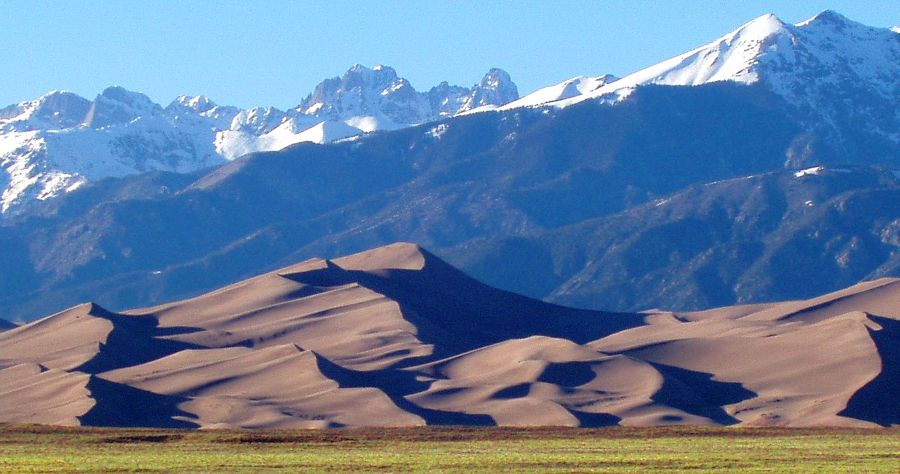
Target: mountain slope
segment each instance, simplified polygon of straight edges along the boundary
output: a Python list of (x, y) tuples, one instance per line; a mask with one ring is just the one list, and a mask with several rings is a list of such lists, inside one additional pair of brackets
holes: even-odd
[[(181, 175), (163, 173), (91, 183), (63, 198), (36, 204), (30, 213), (0, 225), (0, 263), (17, 271), (0, 275), (0, 306), (10, 318), (30, 319), (92, 298), (112, 309), (149, 305), (203, 293), (223, 284), (317, 255), (334, 256), (401, 240), (417, 241), (492, 284), (538, 297), (589, 307), (633, 310), (656, 306), (684, 309), (776, 299), (802, 298), (848, 286), (861, 279), (898, 275), (895, 239), (897, 147), (875, 137), (866, 120), (834, 122), (846, 142), (810, 128), (808, 117), (761, 80), (748, 84), (725, 80), (694, 86), (642, 85), (615, 103), (587, 100), (569, 107), (529, 107), (451, 117), (440, 122), (317, 146), (302, 143), (277, 153), (254, 154), (213, 169)], [(241, 115), (241, 133), (263, 133), (280, 140), (294, 136), (290, 114), (261, 108)], [(375, 97), (362, 85), (370, 74), (360, 69), (322, 89), (322, 98)], [(847, 28), (844, 41), (837, 35), (824, 53), (849, 58), (861, 27)], [(549, 98), (598, 87), (603, 80), (581, 79), (546, 93)], [(217, 118), (216, 106), (196, 98), (182, 98), (171, 110), (187, 108)], [(724, 51), (741, 41), (757, 37), (758, 25), (720, 44)], [(873, 93), (866, 81), (851, 81), (849, 100)], [(820, 269), (827, 277), (811, 281), (796, 275), (805, 265)], [(778, 26), (771, 17), (756, 22), (789, 33), (813, 27)], [(678, 194), (676, 213), (655, 204)], [(322, 137), (342, 130), (325, 125), (310, 130)], [(466, 95), (461, 88), (440, 86), (440, 94)], [(393, 74), (383, 68), (379, 73), (385, 85), (394, 84)], [(864, 61), (849, 63), (850, 71), (871, 65)], [(429, 95), (431, 108), (448, 106)], [(504, 255), (499, 265), (484, 255)], [(496, 73), (485, 84), (502, 83)], [(724, 199), (738, 195), (747, 202)]]
[[(689, 424), (870, 427), (900, 423), (896, 404), (889, 401), (897, 382), (896, 345), (900, 318), (896, 305), (900, 280), (883, 278), (807, 301), (715, 309), (697, 313), (616, 314), (571, 309), (532, 300), (480, 284), (415, 245), (400, 243), (332, 260), (312, 259), (192, 299), (117, 314), (86, 304), (1, 334), (0, 396), (2, 422), (123, 426), (166, 426), (216, 428), (310, 428), (439, 424), (470, 424), (575, 426)], [(59, 352), (76, 351), (80, 358), (60, 362)], [(47, 338), (64, 341), (63, 346), (40, 343)]]
[[(782, 115), (777, 103), (755, 89), (719, 84), (692, 88), (645, 88), (628, 103), (613, 107), (589, 103), (550, 114), (531, 110), (463, 116), (443, 122), (326, 146), (300, 145), (280, 153), (253, 155), (185, 181), (151, 184), (144, 178), (128, 178), (144, 195), (122, 200), (122, 183), (85, 200), (101, 203), (84, 207), (72, 204), (83, 194), (94, 192), (98, 184), (51, 203), (37, 217), (17, 219), (0, 228), (0, 237), (9, 242), (0, 255), (20, 263), (21, 273), (2, 290), (8, 314), (32, 317), (92, 298), (112, 308), (144, 305), (206, 291), (259, 270), (318, 255), (339, 255), (407, 237), (441, 250), (479, 239), (520, 235), (571, 224), (624, 209), (693, 184), (763, 172), (779, 166), (798, 129)], [(229, 267), (217, 273), (202, 270), (218, 261)], [(741, 161), (733, 159), (733, 146), (744, 150)], [(678, 120), (686, 113), (698, 120)], [(764, 133), (770, 140), (755, 139)]]
[[(681, 86), (693, 86), (723, 81), (745, 84), (759, 84), (788, 102), (808, 130), (843, 147), (831, 160), (846, 160), (846, 151), (865, 146), (885, 159), (897, 160), (897, 148), (900, 144), (900, 117), (896, 105), (900, 100), (900, 35), (888, 29), (874, 28), (854, 22), (833, 11), (825, 11), (810, 19), (795, 25), (786, 24), (772, 14), (759, 17), (711, 43), (613, 81), (603, 80), (603, 76), (592, 80), (596, 85), (554, 97), (546, 91), (554, 89), (571, 89), (567, 84), (581, 80), (577, 78), (535, 93), (510, 104), (506, 108), (528, 105), (548, 105), (563, 107), (586, 100), (618, 101), (632, 93), (635, 88), (651, 84)], [(846, 133), (851, 123), (864, 132), (862, 136)], [(789, 157), (800, 162), (803, 156)]]
[[(899, 183), (894, 174), (880, 169), (819, 167), (797, 172), (775, 172), (694, 186), (680, 192), (612, 215), (587, 220), (571, 226), (505, 239), (487, 239), (446, 251), (445, 257), (488, 282), (563, 304), (588, 307), (606, 304), (610, 308), (636, 310), (657, 307), (692, 309), (729, 304), (809, 297), (866, 280), (900, 273), (900, 241), (895, 237), (900, 226)], [(530, 270), (537, 277), (520, 279), (518, 269), (500, 267), (494, 258), (512, 259), (523, 250), (542, 257)], [(809, 279), (809, 273), (823, 276)]]

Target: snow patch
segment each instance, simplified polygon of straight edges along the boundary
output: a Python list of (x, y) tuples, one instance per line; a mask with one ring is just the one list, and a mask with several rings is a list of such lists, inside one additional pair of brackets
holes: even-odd
[(816, 176), (821, 175), (825, 168), (821, 166), (818, 166), (809, 168), (801, 170), (794, 173), (794, 176), (797, 178), (808, 176)]
[(438, 140), (445, 134), (448, 129), (449, 131), (449, 125), (446, 123), (442, 123), (430, 129), (426, 133), (427, 135), (436, 140)]

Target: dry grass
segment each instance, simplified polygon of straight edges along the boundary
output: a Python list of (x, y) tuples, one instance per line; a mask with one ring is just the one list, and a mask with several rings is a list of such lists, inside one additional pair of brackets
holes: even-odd
[(666, 472), (690, 470), (696, 472), (900, 472), (900, 429), (851, 430), (845, 429), (744, 429), (688, 427), (591, 429), (545, 428), (528, 429), (441, 427), (405, 429), (347, 429), (316, 431), (194, 431), (141, 429), (69, 428), (7, 425), (0, 428), (0, 472), (277, 472), (321, 471), (338, 472), (483, 472), (487, 471), (604, 472)]

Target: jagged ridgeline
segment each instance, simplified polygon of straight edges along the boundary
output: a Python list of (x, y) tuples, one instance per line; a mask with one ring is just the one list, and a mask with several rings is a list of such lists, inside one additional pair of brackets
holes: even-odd
[(495, 108), (519, 98), (517, 88), (505, 71), (493, 68), (473, 87), (452, 86), (444, 82), (425, 92), (418, 92), (392, 68), (380, 65), (373, 68), (355, 65), (340, 77), (325, 80), (295, 108), (282, 111), (273, 107), (240, 108), (218, 105), (205, 96), (180, 96), (164, 108), (143, 94), (118, 87), (107, 88), (92, 101), (69, 92), (53, 91), (42, 97), (0, 109), (0, 172), (6, 179), (1, 179), (0, 216), (21, 213), (36, 201), (56, 197), (97, 179), (132, 175), (150, 171), (190, 172), (220, 164), (251, 152), (279, 150), (299, 142), (325, 143), (382, 130), (393, 130), (473, 111)]

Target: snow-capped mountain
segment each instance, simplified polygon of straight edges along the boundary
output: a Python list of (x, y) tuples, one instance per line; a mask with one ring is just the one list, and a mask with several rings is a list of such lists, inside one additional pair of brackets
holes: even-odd
[(8, 107), (0, 112), (0, 214), (11, 214), (37, 200), (43, 200), (78, 188), (87, 181), (107, 177), (129, 175), (152, 170), (187, 172), (217, 164), (223, 161), (214, 148), (215, 131), (201, 115), (190, 115), (191, 120), (181, 120), (179, 115), (170, 114), (142, 94), (131, 92), (119, 87), (109, 87), (92, 102), (71, 93), (55, 91), (35, 100)]
[(341, 76), (322, 81), (297, 107), (285, 111), (266, 106), (246, 109), (218, 105), (203, 96), (180, 96), (164, 108), (141, 94), (111, 86), (92, 101), (67, 92), (54, 91), (38, 99), (0, 108), (0, 216), (16, 213), (35, 200), (45, 199), (75, 189), (90, 180), (157, 170), (187, 172), (229, 161), (250, 152), (278, 150), (298, 142), (330, 142), (380, 130), (392, 130), (456, 115), (524, 107), (563, 107), (589, 100), (615, 105), (632, 94), (636, 88), (649, 85), (693, 86), (725, 82), (761, 87), (781, 98), (808, 134), (786, 151), (786, 166), (803, 168), (817, 141), (827, 141), (833, 161), (854, 160), (848, 156), (868, 153), (897, 162), (900, 143), (900, 36), (897, 28), (873, 28), (852, 21), (830, 10), (793, 26), (766, 14), (703, 46), (621, 78), (608, 75), (575, 78), (538, 90), (522, 98), (506, 72), (493, 68), (473, 87), (454, 86), (444, 82), (421, 93), (388, 66), (354, 66)]
[(245, 110), (235, 116), (230, 126), (217, 134), (215, 146), (220, 155), (230, 160), (251, 152), (277, 150), (299, 142), (324, 143), (381, 130), (394, 130), (473, 111), (499, 107), (518, 98), (518, 89), (504, 70), (493, 68), (473, 87), (452, 86), (444, 82), (426, 92), (417, 92), (406, 79), (399, 77), (393, 68), (381, 65), (370, 68), (356, 64), (341, 76), (323, 80), (297, 107), (283, 112), (270, 108)]
[(869, 131), (895, 143), (900, 143), (900, 47), (897, 30), (870, 27), (850, 20), (833, 11), (826, 11), (795, 25), (787, 24), (772, 14), (764, 15), (743, 25), (736, 30), (708, 44), (616, 80), (601, 78), (577, 78), (537, 91), (507, 105), (504, 109), (526, 106), (549, 105), (563, 107), (591, 99), (614, 103), (628, 96), (637, 87), (650, 84), (690, 86), (726, 81), (748, 84), (761, 84), (791, 104), (811, 126), (839, 136), (841, 123), (866, 123)]
[(296, 108), (284, 111), (271, 107), (240, 108), (218, 105), (204, 96), (180, 96), (164, 108), (142, 94), (119, 87), (109, 87), (91, 101), (69, 92), (53, 91), (40, 98), (0, 109), (0, 215), (16, 214), (36, 200), (43, 200), (78, 188), (86, 182), (106, 177), (117, 177), (154, 170), (188, 172), (222, 163), (252, 152), (278, 150), (299, 142), (323, 143), (380, 130), (392, 130), (466, 112), (478, 107), (496, 107), (518, 98), (516, 87), (504, 71), (492, 68), (479, 83), (470, 88), (441, 84), (424, 93), (418, 92), (390, 67), (378, 66), (371, 69), (356, 64), (340, 78), (326, 79)]
[(465, 101), (462, 105), (455, 113), (468, 112), (478, 109), (485, 110), (485, 108), (495, 108), (500, 105), (506, 104), (515, 100), (519, 97), (517, 88), (511, 80), (509, 74), (502, 70), (494, 68), (489, 71), (477, 85), (473, 87), (467, 96)]
[(518, 91), (507, 72), (496, 68), (489, 70), (479, 83), (470, 88), (451, 86), (444, 82), (425, 93), (417, 92), (406, 79), (398, 77), (394, 68), (378, 65), (371, 69), (356, 64), (342, 76), (323, 81), (295, 110), (304, 115), (336, 121), (344, 120), (348, 117), (368, 117), (367, 121), (356, 119), (357, 123), (379, 124), (381, 129), (402, 127), (470, 111), (479, 107), (490, 106), (497, 107), (518, 99)]

